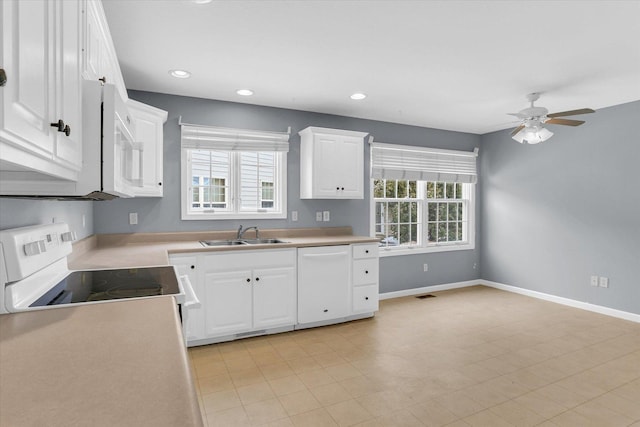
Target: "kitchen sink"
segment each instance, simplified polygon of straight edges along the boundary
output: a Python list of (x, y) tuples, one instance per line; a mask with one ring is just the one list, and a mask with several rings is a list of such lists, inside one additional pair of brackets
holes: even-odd
[(227, 246), (244, 245), (248, 244), (243, 240), (209, 240), (205, 241), (201, 241), (199, 242), (205, 246)]
[(262, 244), (266, 244), (289, 243), (278, 239), (234, 239), (232, 240), (212, 240), (200, 241), (201, 244), (208, 247), (219, 246), (226, 246), (247, 245)]
[(246, 239), (242, 241), (246, 243), (247, 244), (271, 244), (284, 243), (288, 243), (288, 242), (277, 239), (270, 238), (266, 238), (264, 239)]

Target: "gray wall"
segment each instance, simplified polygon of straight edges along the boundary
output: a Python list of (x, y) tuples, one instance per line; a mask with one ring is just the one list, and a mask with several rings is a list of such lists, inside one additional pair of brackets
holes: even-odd
[[(637, 187), (639, 183), (640, 139), (637, 127), (640, 116), (640, 101), (599, 110), (594, 114), (583, 116), (588, 123), (576, 128), (553, 126), (554, 136), (546, 142), (536, 145), (520, 145), (509, 137), (509, 130), (483, 135), (480, 154), (481, 245), (481, 275), (484, 279), (634, 313), (640, 313), (640, 194)], [(590, 275), (610, 277), (609, 289), (590, 287)]]
[[(0, 198), (0, 229), (6, 229), (41, 224), (48, 224), (54, 222), (65, 222), (69, 224), (71, 229), (77, 233), (79, 239), (92, 235), (94, 233), (93, 214), (93, 202), (89, 201), (70, 201), (38, 200), (20, 199)], [(83, 215), (85, 219), (85, 224), (83, 227)]]
[[(299, 131), (309, 126), (316, 126), (370, 132), (376, 141), (472, 151), (480, 142), (480, 136), (476, 135), (315, 113), (146, 92), (130, 91), (130, 97), (142, 102), (168, 111), (168, 120), (164, 127), (164, 198), (124, 199), (95, 203), (95, 233), (118, 233), (141, 232), (216, 230), (236, 229), (241, 224), (270, 228), (334, 226), (352, 226), (355, 234), (369, 235), (369, 182), (365, 179), (365, 200), (299, 200)], [(288, 159), (288, 211), (298, 210), (300, 220), (293, 222), (289, 219), (252, 221), (225, 220), (181, 221), (180, 216), (180, 137), (179, 116), (188, 123), (285, 132), (289, 125), (292, 129)], [(479, 258), (477, 249), (436, 254), (386, 258), (381, 261), (381, 293), (416, 287), (458, 281), (477, 279), (479, 270), (472, 268)], [(331, 222), (315, 222), (315, 211), (331, 210)], [(128, 224), (129, 212), (138, 212), (139, 224), (134, 226)], [(368, 176), (369, 160), (369, 148), (366, 144), (365, 172)], [(430, 271), (424, 274), (422, 265), (429, 262)]]

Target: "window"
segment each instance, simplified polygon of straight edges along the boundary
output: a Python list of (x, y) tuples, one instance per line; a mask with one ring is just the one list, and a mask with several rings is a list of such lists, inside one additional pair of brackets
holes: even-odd
[[(475, 153), (456, 152), (377, 143), (372, 145), (372, 194), (371, 201), (372, 220), (372, 235), (380, 239), (380, 246), (384, 248), (382, 255), (397, 255), (409, 253), (470, 249), (474, 248), (475, 234), (474, 222), (475, 164)], [(466, 159), (462, 160), (448, 156), (462, 156), (473, 157), (473, 164)], [(464, 168), (456, 167), (462, 164)]]
[(283, 143), (282, 139), (288, 140), (288, 134), (235, 130), (182, 124), (182, 219), (282, 218), (286, 218), (286, 157), (289, 142)]

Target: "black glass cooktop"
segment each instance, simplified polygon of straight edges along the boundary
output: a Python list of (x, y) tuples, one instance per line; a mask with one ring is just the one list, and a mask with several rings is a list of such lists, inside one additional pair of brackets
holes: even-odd
[(178, 294), (179, 288), (174, 268), (170, 266), (154, 267), (123, 269), (84, 271), (73, 271), (30, 306), (35, 307), (51, 305), (80, 303), (128, 298)]

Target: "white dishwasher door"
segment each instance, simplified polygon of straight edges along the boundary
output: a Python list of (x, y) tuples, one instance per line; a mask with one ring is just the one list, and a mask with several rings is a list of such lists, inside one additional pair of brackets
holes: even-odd
[(303, 324), (330, 320), (348, 316), (349, 312), (350, 267), (351, 263), (351, 248), (348, 244), (339, 246), (331, 246), (300, 248), (298, 252), (298, 323)]

